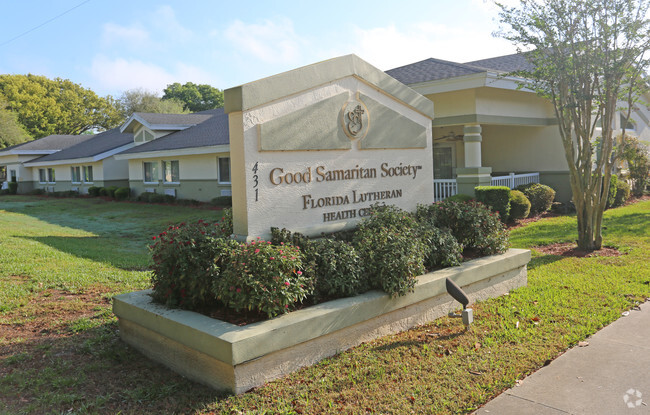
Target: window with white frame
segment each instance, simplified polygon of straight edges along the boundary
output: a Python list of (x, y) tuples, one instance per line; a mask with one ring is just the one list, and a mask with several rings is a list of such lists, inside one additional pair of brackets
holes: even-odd
[(93, 183), (94, 179), (93, 178), (93, 166), (89, 165), (87, 166), (83, 166), (83, 181), (86, 183)]
[(55, 183), (56, 181), (54, 168), (47, 168), (47, 179), (48, 183)]
[(10, 172), (10, 181), (12, 182), (16, 182), (17, 180), (17, 171), (13, 169), (11, 169)]
[(230, 168), (230, 157), (218, 157), (218, 182), (227, 184), (231, 183)]
[(156, 161), (154, 162), (143, 162), (144, 174), (144, 183), (158, 183), (158, 162)]
[(179, 160), (167, 160), (162, 162), (163, 174), (163, 181), (166, 183), (180, 183), (179, 170)]
[(39, 174), (39, 183), (45, 183), (47, 182), (46, 169), (42, 168), (38, 170)]
[(80, 166), (72, 166), (71, 169), (71, 182), (74, 183), (81, 183), (81, 170)]

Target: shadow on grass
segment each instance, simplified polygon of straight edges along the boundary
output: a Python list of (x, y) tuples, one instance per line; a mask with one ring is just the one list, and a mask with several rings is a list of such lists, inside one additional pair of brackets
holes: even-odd
[(530, 262), (528, 263), (527, 268), (530, 271), (542, 266), (548, 265), (565, 259), (564, 257), (556, 255), (544, 255), (538, 256), (532, 258)]
[(147, 359), (120, 340), (116, 324), (111, 322), (74, 333), (67, 331), (58, 335), (35, 338), (18, 344), (0, 346), (0, 355), (8, 356), (0, 365), (0, 408), (6, 406), (10, 413), (143, 413), (194, 413), (228, 396), (188, 380), (166, 368)]
[(21, 236), (22, 238), (32, 240), (46, 245), (59, 251), (67, 253), (79, 258), (88, 259), (97, 262), (107, 264), (126, 271), (145, 271), (149, 269), (147, 265), (147, 259), (136, 253), (142, 250), (138, 245), (132, 250), (128, 249), (129, 244), (121, 240), (119, 242), (106, 238), (98, 236), (79, 237), (67, 236), (54, 236), (32, 237)]
[(641, 213), (632, 213), (618, 216), (607, 217), (604, 222), (604, 226), (607, 228), (606, 233), (608, 237), (625, 235), (644, 236), (646, 237), (650, 235), (650, 215)]
[[(383, 345), (375, 347), (370, 350), (375, 351), (388, 351), (400, 348), (409, 348), (415, 346), (419, 346), (423, 344), (427, 343), (427, 340), (419, 340), (411, 339), (413, 340), (398, 341)], [(462, 331), (445, 335), (436, 336), (434, 340), (442, 341), (455, 339), (464, 335), (469, 332), (466, 330)]]

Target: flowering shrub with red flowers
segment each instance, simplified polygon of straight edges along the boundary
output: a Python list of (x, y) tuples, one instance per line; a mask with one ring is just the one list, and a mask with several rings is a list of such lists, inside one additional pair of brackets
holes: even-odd
[(157, 236), (153, 236), (150, 247), (153, 263), (153, 292), (152, 296), (155, 301), (173, 307), (180, 307), (188, 309), (195, 309), (203, 307), (215, 301), (215, 297), (211, 290), (212, 281), (219, 276), (223, 260), (230, 250), (234, 242), (223, 238), (222, 223), (211, 223), (200, 220), (196, 223), (183, 223), (171, 226)]
[(237, 311), (245, 309), (267, 314), (270, 318), (289, 311), (296, 302), (300, 302), (313, 292), (312, 281), (303, 273), (302, 266), (303, 257), (299, 247), (290, 244), (274, 245), (269, 242), (259, 239), (249, 243), (242, 243), (232, 246), (227, 254), (227, 262), (222, 262), (222, 268), (219, 278), (215, 278), (212, 283), (213, 294), (227, 306)]

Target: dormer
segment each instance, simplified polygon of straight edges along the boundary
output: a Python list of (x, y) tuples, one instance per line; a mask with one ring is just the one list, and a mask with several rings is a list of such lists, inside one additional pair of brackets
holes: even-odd
[(119, 130), (123, 133), (132, 133), (134, 136), (134, 144), (139, 145), (157, 139), (166, 135), (192, 127), (202, 122), (211, 117), (211, 114), (170, 114), (148, 113), (134, 113), (122, 126)]

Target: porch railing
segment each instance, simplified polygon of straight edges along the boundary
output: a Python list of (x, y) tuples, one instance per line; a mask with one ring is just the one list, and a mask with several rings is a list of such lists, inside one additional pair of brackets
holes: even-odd
[[(496, 186), (506, 186), (512, 189), (520, 185), (532, 183), (539, 183), (539, 172), (531, 173), (520, 174), (510, 173), (509, 175), (492, 177), (491, 181), (491, 185)], [(458, 191), (456, 179), (434, 179), (434, 199), (436, 203), (443, 200), (458, 193)]]
[(434, 179), (434, 200), (437, 202), (441, 201), (453, 195), (457, 194), (457, 183), (455, 179)]
[(492, 177), (491, 182), (491, 186), (506, 186), (512, 189), (518, 186), (531, 183), (539, 183), (539, 172), (533, 173), (520, 174), (510, 173), (509, 175), (501, 176), (496, 176)]

